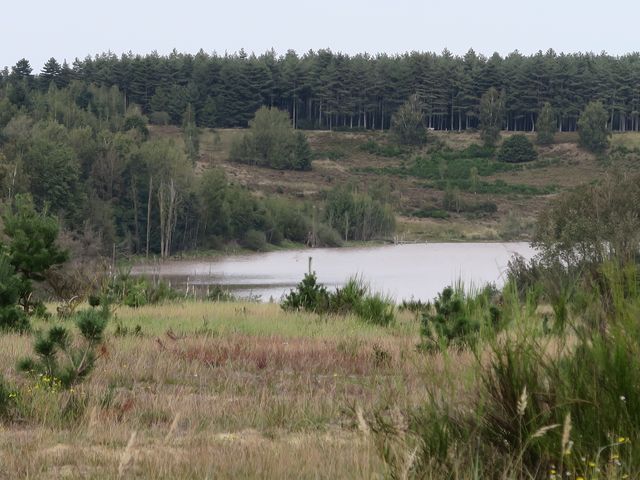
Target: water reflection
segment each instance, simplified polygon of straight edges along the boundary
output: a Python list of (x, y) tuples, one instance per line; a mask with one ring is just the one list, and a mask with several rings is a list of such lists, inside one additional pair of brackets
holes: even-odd
[(534, 251), (527, 243), (429, 243), (358, 248), (295, 250), (227, 257), (211, 260), (171, 261), (153, 265), (143, 265), (135, 267), (132, 273), (150, 275), (171, 281), (173, 286), (194, 286), (221, 285), (239, 296), (259, 296), (264, 301), (271, 299), (277, 300), (297, 284), (308, 269), (309, 256), (320, 282), (330, 287), (342, 285), (350, 276), (358, 275), (370, 283), (373, 289), (386, 293), (398, 301), (411, 298), (426, 300), (432, 299), (443, 287), (460, 279), (467, 285), (481, 285), (487, 282), (502, 284), (504, 270), (511, 256), (516, 253), (528, 258), (533, 257)]

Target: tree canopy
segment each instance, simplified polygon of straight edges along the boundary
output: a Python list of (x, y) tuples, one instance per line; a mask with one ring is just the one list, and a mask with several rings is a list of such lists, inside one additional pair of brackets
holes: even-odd
[[(291, 51), (279, 56), (273, 50), (257, 55), (241, 52), (222, 55), (201, 51), (194, 55), (174, 52), (167, 56), (105, 53), (76, 60), (70, 66), (51, 58), (36, 78), (27, 59), (23, 59), (0, 76), (0, 86), (5, 85), (16, 104), (25, 104), (25, 92), (36, 80), (40, 89), (47, 90), (52, 82), (59, 88), (77, 80), (109, 89), (114, 86), (123, 94), (117, 105), (138, 104), (151, 119), (181, 125), (186, 108), (191, 104), (198, 127), (229, 127), (246, 126), (260, 105), (287, 110), (295, 128), (346, 128), (389, 129), (393, 115), (411, 94), (417, 93), (423, 101), (426, 127), (437, 129), (461, 130), (479, 127), (480, 98), (491, 87), (505, 94), (504, 127), (510, 130), (531, 131), (536, 127), (539, 114), (545, 102), (551, 103), (558, 128), (563, 131), (576, 131), (579, 114), (590, 101), (599, 100), (607, 107), (609, 128), (619, 131), (640, 130), (640, 52), (619, 56), (589, 53), (559, 54), (551, 50), (526, 56), (516, 51), (504, 56), (496, 54), (486, 57), (469, 50), (465, 55), (455, 56), (450, 53), (413, 52), (397, 55), (349, 55), (325, 49), (301, 54)], [(84, 99), (93, 104), (90, 92)]]

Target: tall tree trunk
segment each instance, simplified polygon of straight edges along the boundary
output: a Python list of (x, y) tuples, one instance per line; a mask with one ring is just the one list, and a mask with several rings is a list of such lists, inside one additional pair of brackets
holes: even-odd
[(151, 218), (151, 202), (153, 187), (153, 178), (154, 177), (150, 176), (149, 181), (149, 191), (148, 195), (147, 214), (146, 237), (146, 256), (148, 259), (149, 253), (150, 238)]
[(139, 254), (140, 246), (139, 223), (138, 213), (138, 203), (137, 192), (135, 182), (135, 178), (133, 176), (131, 186), (131, 191), (133, 203), (134, 215), (134, 224), (135, 246), (135, 252)]

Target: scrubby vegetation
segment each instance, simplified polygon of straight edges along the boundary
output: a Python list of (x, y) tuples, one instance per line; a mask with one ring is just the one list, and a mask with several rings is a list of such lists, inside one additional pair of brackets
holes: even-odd
[(232, 146), (230, 158), (233, 161), (268, 167), (276, 169), (303, 170), (311, 170), (311, 160), (312, 154), (305, 135), (301, 132), (294, 132), (287, 112), (271, 108), (262, 107), (256, 112), (254, 117), (249, 123), (249, 132), (235, 142)]
[(368, 285), (358, 278), (351, 278), (344, 286), (337, 288), (334, 292), (330, 292), (327, 288), (318, 282), (315, 272), (309, 272), (293, 291), (285, 296), (282, 302), (283, 309), (287, 311), (303, 310), (319, 314), (332, 315), (342, 315), (353, 314), (365, 321), (376, 325), (387, 326), (394, 321), (394, 306), (392, 301), (379, 293), (371, 293)]
[[(537, 239), (541, 254), (529, 264), (517, 259), (510, 265), (509, 280), (498, 298), (497, 292), (466, 298), (464, 293), (447, 287), (436, 300), (433, 308), (423, 307), (423, 340), (429, 348), (468, 345), (487, 354), (478, 353), (476, 370), (480, 380), (472, 386), (473, 396), (469, 402), (442, 403), (435, 390), (427, 404), (407, 413), (408, 424), (396, 424), (387, 412), (378, 414), (373, 422), (380, 451), (394, 477), (404, 470), (420, 478), (470, 471), (482, 478), (500, 475), (517, 478), (633, 478), (640, 467), (640, 458), (634, 445), (639, 435), (637, 417), (640, 413), (638, 381), (634, 372), (640, 337), (636, 319), (640, 303), (639, 286), (640, 272), (635, 260), (615, 240), (625, 228), (608, 223), (612, 217), (623, 218), (628, 204), (611, 199), (603, 216), (565, 215), (570, 204), (582, 204), (585, 210), (595, 207), (590, 203), (615, 191), (628, 192), (627, 201), (633, 196), (623, 180), (610, 179), (602, 184), (563, 196), (540, 221)], [(581, 227), (601, 232), (601, 236), (585, 235)], [(482, 322), (493, 334), (479, 337)], [(550, 313), (538, 313), (544, 304), (553, 306)], [(631, 238), (634, 253), (639, 244)]]
[(499, 160), (506, 162), (515, 163), (527, 162), (535, 160), (537, 157), (537, 153), (534, 148), (533, 143), (523, 134), (515, 134), (504, 140), (505, 141), (501, 145), (497, 156)]

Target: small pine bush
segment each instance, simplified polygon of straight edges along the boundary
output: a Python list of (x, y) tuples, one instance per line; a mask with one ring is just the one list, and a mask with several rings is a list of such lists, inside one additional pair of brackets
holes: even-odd
[(380, 294), (371, 294), (368, 286), (360, 279), (356, 277), (352, 278), (342, 287), (336, 289), (334, 293), (328, 292), (326, 288), (317, 282), (317, 277), (315, 273), (306, 274), (302, 282), (285, 297), (281, 305), (284, 310), (302, 310), (317, 313), (340, 315), (354, 314), (366, 322), (383, 326), (387, 326), (393, 322), (395, 318), (393, 301)]
[(291, 290), (285, 297), (281, 305), (283, 309), (291, 311), (296, 310), (303, 310), (318, 313), (322, 313), (326, 311), (329, 304), (329, 294), (325, 287), (318, 283), (316, 272), (305, 274), (304, 278), (297, 286), (295, 290)]
[(52, 390), (62, 389), (69, 390), (86, 379), (94, 369), (96, 361), (100, 355), (98, 348), (103, 340), (104, 333), (111, 311), (106, 303), (99, 309), (93, 308), (79, 312), (76, 316), (76, 326), (79, 331), (80, 340), (76, 341), (68, 329), (60, 325), (53, 326), (44, 334), (39, 334), (36, 338), (33, 345), (35, 357), (25, 357), (18, 362), (18, 370), (26, 374), (39, 376)]
[(451, 346), (474, 346), (483, 327), (488, 325), (494, 332), (500, 328), (500, 310), (492, 300), (497, 291), (490, 285), (475, 296), (466, 295), (460, 286), (455, 289), (449, 286), (439, 293), (431, 309), (426, 309), (422, 315), (421, 332), (423, 340), (421, 347), (429, 350)]
[(537, 157), (537, 152), (536, 152), (532, 142), (523, 134), (515, 134), (505, 140), (500, 148), (498, 155), (498, 159), (505, 162), (516, 163), (526, 162), (535, 160)]

